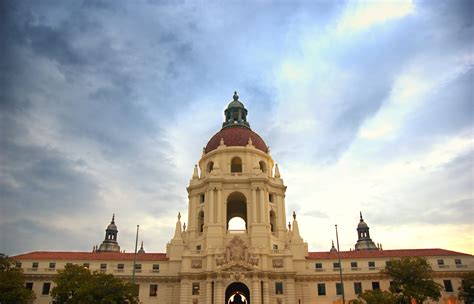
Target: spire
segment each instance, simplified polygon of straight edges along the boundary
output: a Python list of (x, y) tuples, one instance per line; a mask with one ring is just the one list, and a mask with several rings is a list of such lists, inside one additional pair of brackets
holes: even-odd
[(239, 99), (239, 96), (235, 90), (233, 97), (233, 100), (229, 104), (224, 112), (225, 116), (225, 120), (222, 126), (222, 128), (235, 126), (239, 126), (249, 128), (251, 127), (247, 121), (247, 110), (243, 104)]
[(141, 243), (141, 246), (138, 252), (136, 252), (140, 254), (145, 253), (144, 247), (143, 244), (143, 240)]
[(197, 165), (194, 166), (193, 174), (192, 178), (195, 179), (199, 178), (198, 169)]
[(115, 224), (115, 216), (114, 212), (112, 218), (111, 223), (114, 224)]
[(179, 211), (177, 218), (178, 216), (178, 219), (176, 223), (175, 232), (173, 239), (174, 240), (181, 240), (182, 242), (182, 236), (181, 223), (180, 221), (181, 215)]
[(337, 248), (336, 250), (334, 243), (334, 240), (332, 240), (332, 245), (330, 251), (331, 252), (337, 252)]
[(294, 210), (293, 212), (293, 232), (291, 237), (292, 241), (292, 243), (299, 242), (303, 242), (303, 240), (301, 236), (300, 235), (298, 223), (296, 219), (296, 214)]
[(361, 210), (360, 212), (360, 219), (361, 223), (363, 220), (364, 222)]
[(275, 164), (275, 178), (280, 178), (280, 173), (279, 169), (278, 164)]

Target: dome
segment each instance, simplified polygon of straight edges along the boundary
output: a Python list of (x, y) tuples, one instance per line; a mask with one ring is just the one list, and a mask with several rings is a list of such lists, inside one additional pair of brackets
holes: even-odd
[(107, 230), (117, 230), (117, 225), (116, 227), (115, 223), (112, 223), (107, 226)]
[(235, 91), (233, 96), (233, 100), (229, 103), (227, 108), (228, 110), (232, 108), (239, 108), (246, 109), (241, 101), (239, 101), (239, 97), (236, 91)]
[(361, 221), (360, 221), (357, 227), (360, 228), (368, 228), (368, 226), (363, 220)]
[(210, 139), (205, 148), (205, 153), (215, 150), (220, 144), (221, 138), (223, 139), (226, 146), (246, 146), (250, 137), (253, 145), (258, 149), (266, 153), (268, 152), (268, 148), (263, 139), (259, 135), (248, 128), (240, 126), (233, 126), (231, 127), (227, 127), (222, 129), (218, 132)]

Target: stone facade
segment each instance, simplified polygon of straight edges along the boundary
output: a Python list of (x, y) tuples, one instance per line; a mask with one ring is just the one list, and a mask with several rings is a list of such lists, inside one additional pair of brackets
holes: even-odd
[[(460, 275), (467, 271), (474, 271), (473, 259), (471, 255), (441, 249), (385, 250), (373, 243), (368, 233), (368, 227), (362, 219), (358, 227), (359, 238), (357, 251), (340, 252), (342, 264), (338, 265), (338, 254), (334, 249), (323, 252), (309, 252), (307, 244), (300, 235), (296, 213), (287, 225), (285, 198), (286, 187), (264, 141), (250, 129), (246, 109), (234, 93), (234, 99), (226, 110), (226, 119), (221, 130), (213, 136), (204, 150), (187, 188), (189, 198), (187, 227), (183, 227), (180, 214), (177, 219), (174, 235), (166, 247), (166, 253), (145, 253), (143, 249), (137, 254), (136, 281), (140, 285), (139, 298), (144, 303), (164, 303), (168, 304), (189, 303), (237, 303), (239, 299), (244, 303), (266, 304), (275, 303), (343, 303), (339, 291), (339, 266), (343, 269), (345, 300), (356, 298), (359, 291), (376, 288), (389, 289), (389, 279), (380, 273), (387, 260), (404, 256), (424, 256), (431, 262), (435, 271), (435, 279), (446, 288), (439, 303), (461, 303), (456, 298)], [(44, 284), (51, 283), (57, 269), (63, 268), (66, 263), (75, 263), (131, 280), (134, 254), (120, 252), (115, 234), (113, 250), (107, 250), (105, 246), (91, 252), (34, 252), (16, 256), (37, 295), (36, 303), (52, 303)], [(242, 229), (232, 230), (228, 223), (234, 218), (240, 218), (246, 223)]]

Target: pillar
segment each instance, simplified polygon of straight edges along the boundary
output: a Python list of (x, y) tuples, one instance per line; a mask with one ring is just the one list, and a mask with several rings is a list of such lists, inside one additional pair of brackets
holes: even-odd
[(215, 222), (219, 223), (222, 223), (223, 214), (222, 213), (222, 189), (218, 189), (217, 192), (217, 221)]
[(191, 292), (190, 285), (189, 287), (189, 283), (186, 279), (182, 279), (180, 285), (180, 303), (189, 303), (189, 295)]
[(269, 297), (270, 295), (269, 290), (269, 286), (268, 279), (265, 279), (263, 282), (263, 295), (264, 299), (263, 300), (263, 304), (270, 304), (270, 300)]
[(214, 223), (214, 191), (213, 189), (209, 189), (209, 224)]
[(224, 303), (224, 294), (223, 287), (222, 278), (218, 277), (216, 281), (215, 301), (216, 304), (219, 304)]
[(256, 193), (256, 189), (254, 188), (251, 189), (252, 195), (252, 221), (253, 223), (257, 223), (258, 222), (257, 213), (257, 206)]
[(252, 281), (251, 296), (251, 303), (261, 304), (260, 292), (259, 288), (260, 282), (258, 278), (259, 277), (254, 277)]
[(212, 282), (209, 278), (206, 282), (206, 292), (205, 303), (208, 304), (212, 304)]
[[(286, 286), (284, 286), (284, 291), (286, 294), (288, 304), (289, 303), (296, 303), (295, 290), (295, 286), (294, 279), (287, 279), (285, 283)], [(286, 292), (285, 290), (286, 288)]]

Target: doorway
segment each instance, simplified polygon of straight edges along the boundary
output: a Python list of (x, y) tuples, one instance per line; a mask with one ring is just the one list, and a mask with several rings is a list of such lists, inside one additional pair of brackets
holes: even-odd
[(250, 304), (250, 292), (248, 288), (245, 284), (238, 282), (234, 282), (227, 287), (225, 294), (225, 304)]

